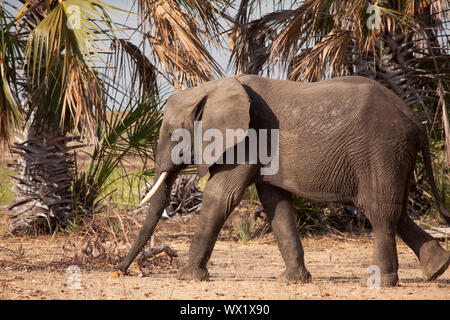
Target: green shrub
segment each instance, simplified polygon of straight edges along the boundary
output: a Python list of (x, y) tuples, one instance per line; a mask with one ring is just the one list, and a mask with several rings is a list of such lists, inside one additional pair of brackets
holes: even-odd
[(241, 217), (235, 225), (235, 230), (236, 236), (239, 242), (243, 244), (245, 244), (250, 240), (252, 233), (255, 229), (257, 224), (252, 214), (245, 214), (245, 215)]
[(12, 184), (12, 176), (14, 175), (14, 171), (7, 169), (3, 167), (0, 167), (0, 206), (8, 205), (12, 203), (14, 199), (14, 194), (11, 190)]

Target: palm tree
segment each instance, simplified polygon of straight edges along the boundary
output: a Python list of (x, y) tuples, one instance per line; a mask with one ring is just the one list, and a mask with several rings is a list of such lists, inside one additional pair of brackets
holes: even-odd
[[(450, 50), (449, 46), (450, 26), (450, 10), (448, 0), (398, 0), (380, 1), (358, 0), (341, 1), (316, 0), (293, 1), (289, 8), (279, 6), (279, 10), (267, 14), (256, 20), (251, 20), (250, 15), (261, 2), (253, 0), (242, 0), (236, 17), (236, 21), (229, 35), (232, 52), (231, 60), (237, 73), (267, 73), (278, 70), (284, 78), (299, 81), (318, 81), (336, 76), (357, 75), (373, 78), (397, 93), (407, 105), (414, 109), (425, 124), (438, 150), (445, 148), (446, 167), (450, 167), (450, 129), (448, 117), (448, 101), (450, 86)], [(446, 194), (445, 187), (449, 185), (447, 173), (442, 176), (442, 192), (445, 199)], [(421, 183), (423, 174), (417, 173), (417, 182)], [(280, 5), (281, 1), (274, 1), (274, 6)]]
[[(53, 226), (55, 222), (65, 223), (73, 219), (80, 202), (93, 204), (101, 193), (100, 187), (112, 170), (102, 170), (119, 164), (125, 155), (133, 150), (140, 154), (155, 144), (161, 112), (155, 106), (162, 77), (178, 88), (201, 83), (222, 73), (204, 43), (213, 43), (215, 34), (220, 29), (217, 19), (221, 13), (221, 5), (204, 1), (177, 1), (141, 0), (133, 3), (138, 9), (138, 17), (129, 12), (130, 17), (139, 18), (140, 27), (132, 31), (141, 33), (142, 43), (136, 46), (126, 37), (118, 37), (117, 29), (130, 29), (111, 20), (111, 13), (121, 10), (102, 1), (87, 0), (20, 0), (19, 6), (12, 1), (2, 2), (0, 43), (3, 47), (0, 63), (3, 85), (0, 95), (0, 139), (7, 142), (12, 127), (23, 129), (23, 137), (11, 148), (18, 156), (15, 189), (16, 201), (9, 209), (11, 232), (26, 231), (37, 225)], [(97, 145), (92, 156), (93, 163), (86, 174), (77, 175), (74, 141)], [(109, 109), (119, 110), (122, 102), (131, 107), (121, 115), (108, 120), (104, 112)], [(9, 13), (13, 10), (19, 13), (15, 16)], [(152, 139), (142, 139), (145, 133)], [(144, 53), (149, 48), (150, 58)], [(145, 116), (151, 111), (155, 116)]]
[(26, 120), (22, 134), (14, 145), (12, 151), (18, 155), (16, 182), (13, 187), (16, 197), (15, 203), (9, 208), (11, 230), (16, 231), (27, 227), (31, 224), (54, 220), (65, 221), (69, 214), (73, 200), (71, 196), (72, 181), (75, 170), (74, 154), (70, 152), (69, 142), (79, 139), (68, 134), (78, 129), (81, 134), (92, 139), (95, 133), (96, 119), (100, 117), (103, 111), (103, 101), (102, 96), (103, 84), (93, 59), (93, 55), (99, 55), (93, 32), (86, 26), (87, 20), (86, 16), (76, 14), (75, 25), (70, 24), (71, 12), (75, 8), (88, 12), (96, 23), (110, 24), (105, 5), (83, 1), (26, 1), (13, 21), (15, 25), (14, 33), (27, 45), (20, 52), (22, 60), (14, 71), (21, 80), (14, 84), (19, 87), (14, 92), (21, 103), (21, 108)]
[[(16, 98), (12, 91), (13, 90), (17, 91), (16, 82), (17, 84), (17, 74), (14, 72), (20, 63), (21, 53), (24, 47), (24, 43), (13, 31), (14, 26), (12, 23), (13, 19), (10, 13), (2, 7), (0, 7), (0, 73), (2, 82), (0, 88), (0, 136), (3, 148), (6, 143), (9, 143), (10, 131), (10, 127), (18, 127), (22, 119)], [(14, 88), (9, 87), (11, 83)]]

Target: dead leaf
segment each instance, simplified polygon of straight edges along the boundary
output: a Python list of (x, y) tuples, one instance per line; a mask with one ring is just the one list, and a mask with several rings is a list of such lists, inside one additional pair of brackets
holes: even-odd
[(109, 276), (111, 278), (118, 278), (120, 277), (120, 273), (117, 271), (113, 271), (115, 272), (111, 272)]

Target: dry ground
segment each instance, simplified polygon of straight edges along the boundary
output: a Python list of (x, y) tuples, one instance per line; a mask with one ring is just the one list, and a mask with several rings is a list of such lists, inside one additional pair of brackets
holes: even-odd
[[(313, 283), (304, 285), (290, 285), (278, 282), (276, 277), (284, 271), (284, 265), (273, 237), (269, 235), (262, 239), (243, 244), (229, 239), (229, 229), (222, 232), (209, 264), (211, 282), (188, 282), (176, 280), (176, 271), (186, 258), (197, 219), (193, 218), (186, 222), (162, 222), (155, 240), (156, 244), (162, 243), (168, 244), (180, 254), (170, 265), (166, 257), (160, 258), (144, 269), (148, 276), (142, 278), (135, 274), (127, 277), (109, 278), (109, 272), (112, 265), (93, 261), (87, 264), (80, 264), (80, 289), (70, 289), (67, 284), (71, 274), (67, 272), (67, 267), (73, 263), (73, 256), (64, 249), (71, 242), (77, 242), (76, 237), (59, 234), (53, 236), (44, 236), (21, 238), (0, 234), (0, 299), (450, 299), (450, 274), (449, 270), (436, 281), (429, 283), (423, 282), (421, 272), (415, 256), (405, 244), (399, 241), (398, 246), (401, 284), (398, 288), (378, 289), (371, 289), (361, 286), (359, 279), (370, 263), (373, 247), (373, 239), (370, 234), (361, 237), (351, 236), (340, 238), (333, 236), (322, 236), (303, 239), (306, 263), (313, 277)], [(120, 252), (126, 252), (128, 245), (124, 244)], [(0, 222), (4, 226), (4, 216)]]

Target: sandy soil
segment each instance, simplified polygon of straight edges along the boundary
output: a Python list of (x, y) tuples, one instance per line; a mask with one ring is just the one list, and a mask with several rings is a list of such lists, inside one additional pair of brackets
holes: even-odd
[[(371, 289), (360, 285), (360, 278), (370, 263), (373, 246), (373, 240), (370, 234), (362, 237), (349, 236), (341, 239), (334, 236), (322, 236), (303, 239), (306, 264), (313, 277), (313, 283), (296, 285), (280, 283), (276, 278), (284, 271), (284, 265), (272, 235), (244, 244), (229, 239), (227, 229), (222, 232), (208, 267), (212, 280), (208, 282), (176, 281), (176, 272), (186, 258), (196, 223), (163, 222), (156, 235), (156, 244), (163, 243), (178, 251), (179, 257), (174, 259), (172, 266), (166, 257), (158, 258), (145, 268), (146, 277), (140, 277), (135, 273), (130, 276), (115, 278), (109, 278), (110, 265), (94, 262), (87, 265), (80, 264), (79, 283), (75, 275), (66, 270), (72, 262), (63, 249), (71, 239), (61, 235), (21, 238), (4, 235), (0, 237), (0, 299), (450, 299), (450, 274), (449, 270), (436, 281), (429, 283), (423, 282), (420, 268), (415, 256), (407, 246), (399, 240), (398, 249), (400, 266), (399, 275), (401, 282), (399, 288)], [(70, 288), (70, 280), (80, 284), (80, 289)], [(128, 246), (124, 245), (121, 251), (126, 252)]]

